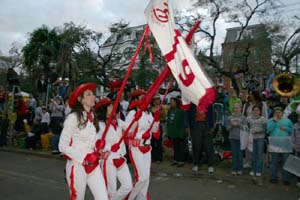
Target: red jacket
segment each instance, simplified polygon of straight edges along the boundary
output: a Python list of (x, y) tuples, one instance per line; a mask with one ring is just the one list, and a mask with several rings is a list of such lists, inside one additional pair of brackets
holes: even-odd
[(16, 106), (16, 111), (18, 115), (24, 115), (26, 114), (27, 106), (26, 108), (26, 103), (23, 98), (18, 100), (17, 99)]

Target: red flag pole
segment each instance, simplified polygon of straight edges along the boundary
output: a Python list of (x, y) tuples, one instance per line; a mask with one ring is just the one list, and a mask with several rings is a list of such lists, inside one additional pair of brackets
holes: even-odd
[(145, 37), (149, 32), (149, 27), (150, 26), (146, 25), (145, 29), (139, 42), (136, 50), (130, 64), (128, 68), (128, 70), (123, 81), (114, 103), (112, 111), (108, 119), (106, 124), (105, 129), (101, 138), (99, 142), (99, 140), (96, 142), (100, 145), (96, 148), (100, 149), (103, 149), (105, 145), (105, 138), (109, 127), (113, 118), (119, 102), (120, 100), (125, 87), (128, 79), (134, 66), (139, 52), (141, 48)]

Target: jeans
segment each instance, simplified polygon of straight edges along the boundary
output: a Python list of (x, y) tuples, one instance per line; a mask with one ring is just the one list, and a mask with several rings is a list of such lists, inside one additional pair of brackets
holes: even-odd
[(186, 159), (186, 143), (185, 139), (177, 138), (175, 138), (173, 139), (174, 143), (174, 147), (173, 145), (174, 153), (174, 160), (178, 162), (184, 162)]
[(209, 131), (206, 122), (195, 122), (195, 127), (191, 130), (192, 148), (193, 161), (193, 165), (198, 166), (202, 165), (201, 164), (201, 159), (203, 160), (202, 156), (202, 152), (206, 152), (207, 165), (209, 166), (213, 166), (214, 164), (214, 150), (212, 138), (208, 131)]
[(54, 134), (52, 138), (51, 139), (51, 143), (52, 151), (58, 151), (58, 145), (60, 137), (60, 134)]
[(161, 133), (159, 138), (157, 141), (153, 136), (151, 139), (151, 144), (152, 148), (151, 153), (152, 161), (162, 161), (163, 157), (163, 153), (162, 138), (162, 129), (160, 126)]
[[(271, 173), (271, 177), (273, 180), (277, 180), (278, 179), (277, 175), (278, 169), (278, 165), (279, 157), (283, 166), (287, 159), (289, 155), (289, 153), (273, 153), (272, 151), (271, 156), (271, 167), (270, 165)], [(282, 167), (282, 177), (283, 181), (289, 181), (289, 173), (285, 170)]]
[(243, 154), (240, 145), (240, 140), (238, 139), (230, 139), (231, 148), (232, 152), (232, 172), (238, 172), (243, 170)]
[(259, 138), (257, 139), (253, 139), (253, 148), (251, 164), (251, 171), (253, 171), (255, 173), (262, 173), (263, 171), (264, 153), (264, 138)]

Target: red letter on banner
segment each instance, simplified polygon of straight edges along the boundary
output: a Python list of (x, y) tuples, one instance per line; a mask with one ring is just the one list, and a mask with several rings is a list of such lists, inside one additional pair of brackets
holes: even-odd
[(179, 78), (183, 84), (187, 87), (192, 84), (195, 78), (195, 76), (190, 67), (189, 66), (189, 65), (186, 59), (185, 58), (182, 62), (183, 71), (185, 76), (185, 80), (184, 78), (181, 73), (180, 75), (179, 73)]

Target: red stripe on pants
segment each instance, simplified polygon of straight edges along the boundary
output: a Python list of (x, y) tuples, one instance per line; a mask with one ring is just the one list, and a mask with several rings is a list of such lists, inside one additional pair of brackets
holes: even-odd
[(76, 192), (74, 185), (74, 164), (71, 169), (70, 176), (70, 190), (71, 194), (70, 196), (70, 200), (76, 200), (77, 195)]

